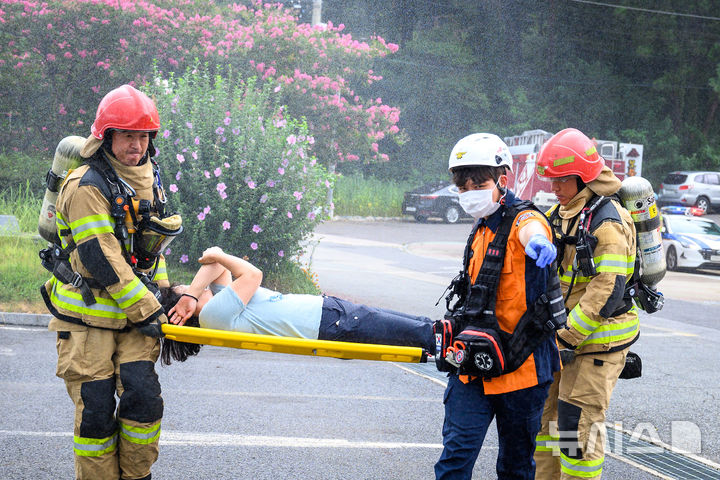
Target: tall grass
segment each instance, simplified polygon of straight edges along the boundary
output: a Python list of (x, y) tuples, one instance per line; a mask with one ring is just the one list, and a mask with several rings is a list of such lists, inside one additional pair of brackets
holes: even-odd
[(362, 216), (393, 217), (402, 216), (401, 208), (404, 192), (417, 186), (409, 182), (387, 181), (371, 177), (365, 178), (361, 175), (339, 176), (336, 182), (333, 194), (335, 206), (335, 214), (343, 216)]
[(39, 215), (43, 200), (42, 196), (35, 195), (28, 180), (24, 185), (11, 186), (7, 190), (0, 192), (0, 215), (14, 215), (17, 219), (22, 232), (35, 234), (38, 230), (38, 223)]
[(22, 234), (0, 235), (0, 310), (7, 311), (32, 312), (42, 313), (44, 309), (39, 289), (51, 275), (42, 267), (38, 255), (39, 250), (46, 246), (46, 242), (37, 236), (38, 220), (43, 198), (34, 194), (29, 181), (22, 185), (11, 186), (0, 193), (0, 215), (12, 215), (17, 218)]
[(49, 272), (42, 267), (37, 252), (46, 246), (46, 241), (33, 237), (15, 235), (17, 236), (0, 236), (0, 311), (11, 311), (44, 313), (44, 308), (39, 289), (50, 277)]

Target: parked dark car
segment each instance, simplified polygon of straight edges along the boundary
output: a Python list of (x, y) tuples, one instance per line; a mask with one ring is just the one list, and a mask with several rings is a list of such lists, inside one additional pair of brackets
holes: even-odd
[(419, 222), (426, 222), (429, 217), (436, 217), (440, 218), (447, 223), (455, 223), (462, 219), (472, 219), (472, 217), (466, 214), (459, 204), (457, 193), (449, 190), (453, 185), (448, 182), (436, 182), (427, 184), (405, 193), (401, 211), (405, 215), (411, 215)]
[(659, 205), (679, 205), (688, 207), (695, 206), (708, 213), (713, 208), (720, 207), (720, 172), (675, 171), (666, 175), (659, 188), (658, 199)]

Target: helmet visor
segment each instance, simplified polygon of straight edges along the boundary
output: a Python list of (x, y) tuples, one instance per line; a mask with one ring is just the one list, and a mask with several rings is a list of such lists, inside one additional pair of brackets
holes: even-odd
[(549, 184), (552, 183), (557, 183), (564, 184), (569, 181), (573, 181), (579, 178), (577, 175), (570, 175), (558, 177), (554, 177), (544, 176), (537, 172), (536, 171), (536, 175), (538, 179)]

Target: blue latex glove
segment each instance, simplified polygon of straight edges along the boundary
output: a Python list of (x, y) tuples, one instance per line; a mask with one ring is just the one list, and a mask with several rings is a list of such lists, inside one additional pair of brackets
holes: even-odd
[(536, 265), (541, 268), (543, 268), (550, 264), (555, 259), (557, 252), (555, 247), (543, 234), (533, 234), (525, 247), (525, 251), (528, 256), (536, 261)]

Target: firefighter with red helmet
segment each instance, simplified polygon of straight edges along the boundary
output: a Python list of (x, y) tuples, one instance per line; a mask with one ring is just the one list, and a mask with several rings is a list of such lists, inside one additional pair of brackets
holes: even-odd
[(180, 216), (164, 217), (165, 196), (156, 163), (152, 158), (155, 152), (152, 142), (160, 125), (157, 107), (148, 96), (127, 84), (107, 93), (100, 103), (91, 131), (80, 153), (87, 162), (68, 174), (61, 186), (57, 203), (57, 235), (51, 256), (53, 275), (40, 291), (53, 317), (48, 328), (57, 333), (57, 375), (65, 381), (67, 390), (75, 405), (74, 446), (76, 479), (149, 479), (151, 466), (157, 459), (163, 403), (159, 381), (154, 366), (160, 351), (161, 324), (168, 321), (159, 301), (158, 284), (168, 285), (161, 249), (182, 229)]
[(557, 333), (565, 368), (556, 374), (544, 408), (541, 430), (536, 439), (536, 479), (600, 479), (603, 469), (605, 437), (605, 414), (613, 390), (625, 363), (628, 348), (639, 337), (639, 319), (625, 286), (634, 273), (636, 250), (636, 232), (632, 217), (616, 197), (622, 183), (604, 163), (591, 139), (578, 130), (569, 128), (556, 134), (543, 145), (537, 157), (536, 169), (539, 178), (550, 181), (559, 203), (548, 212), (554, 231), (558, 255), (558, 268), (568, 314), (568, 328)]

